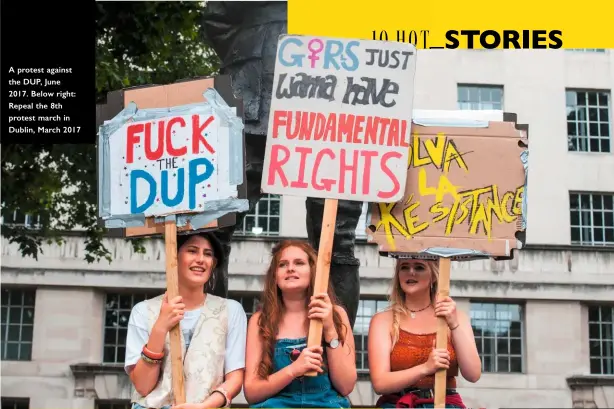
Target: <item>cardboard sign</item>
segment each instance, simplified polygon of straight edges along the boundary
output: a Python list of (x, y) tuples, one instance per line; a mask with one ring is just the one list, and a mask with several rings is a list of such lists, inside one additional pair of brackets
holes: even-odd
[(279, 38), (262, 184), (262, 191), (269, 193), (335, 199), (378, 202), (401, 200), (405, 186), (411, 123), (408, 113), (412, 112), (416, 48), (408, 43), (339, 39), (288, 35)]
[(516, 125), (515, 118), (501, 116), (501, 120), (465, 120), (454, 118), (454, 113), (440, 112), (441, 118), (448, 117), (448, 121), (432, 118), (421, 124), (413, 123), (405, 193), (401, 200), (388, 203), (376, 203), (372, 205), (371, 225), (367, 230), (369, 241), (377, 243), (382, 253), (435, 255), (457, 250), (456, 257), (467, 256), (510, 258), (512, 249), (520, 248), (524, 239), (520, 234), (526, 227), (526, 203), (527, 127)]
[(128, 123), (112, 134), (109, 140), (110, 149), (111, 189), (111, 214), (142, 214), (146, 216), (155, 216), (202, 211), (207, 201), (233, 198), (237, 196), (236, 186), (230, 185), (227, 179), (229, 162), (221, 159), (229, 155), (229, 129), (220, 125), (222, 120), (216, 113), (211, 114), (173, 115), (164, 118)]
[[(170, 214), (197, 215), (205, 210), (212, 211), (210, 204), (215, 204), (219, 217), (204, 223), (197, 217), (178, 219), (178, 231), (197, 230), (209, 230), (233, 225), (236, 219), (234, 211), (225, 212), (219, 201), (245, 199), (244, 167), (242, 129), (240, 137), (240, 166), (227, 159), (231, 154), (231, 130), (227, 118), (221, 117), (214, 109), (197, 113), (185, 111), (194, 104), (208, 104), (202, 93), (213, 87), (223, 98), (222, 104), (229, 100), (231, 106), (240, 106), (231, 94), (228, 78), (217, 77), (180, 82), (163, 86), (140, 87), (109, 93), (108, 103), (100, 108), (99, 124), (116, 115), (132, 103), (140, 110), (149, 110), (155, 114), (149, 114), (147, 119), (129, 121), (114, 131), (108, 139), (108, 164), (106, 170), (110, 183), (106, 197), (108, 212), (107, 216), (128, 216), (141, 215), (145, 218), (137, 222), (129, 217), (124, 217), (128, 222), (124, 230), (125, 236), (149, 236), (163, 233), (164, 227), (153, 218)], [(241, 172), (233, 178), (242, 182), (238, 185), (229, 181), (229, 174)], [(104, 192), (99, 192), (99, 201), (103, 200)], [(99, 169), (99, 180), (105, 171)], [(168, 111), (161, 116), (156, 111)]]

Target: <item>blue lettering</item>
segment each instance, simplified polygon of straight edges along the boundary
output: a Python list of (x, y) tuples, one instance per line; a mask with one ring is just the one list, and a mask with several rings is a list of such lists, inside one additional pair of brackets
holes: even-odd
[(331, 64), (336, 70), (340, 70), (340, 66), (335, 58), (343, 54), (343, 42), (336, 40), (329, 40), (326, 44), (324, 55), (324, 59), (323, 68), (328, 70)]
[(167, 207), (171, 207), (179, 205), (183, 200), (185, 187), (184, 180), (184, 171), (183, 167), (178, 169), (173, 169), (173, 172), (177, 171), (177, 192), (174, 198), (170, 200), (168, 193), (168, 178), (169, 170), (163, 170), (161, 176), (162, 180), (161, 185), (161, 193), (162, 201)]
[(286, 47), (290, 43), (294, 44), (298, 46), (302, 46), (303, 42), (299, 39), (290, 37), (285, 39), (279, 46), (278, 54), (278, 58), (281, 64), (286, 67), (290, 67), (295, 66), (302, 67), (302, 62), (305, 55), (299, 54), (290, 54), (291, 61), (284, 59), (283, 54)]
[[(131, 171), (130, 176), (130, 190), (131, 202), (130, 206), (131, 210), (131, 214), (139, 214), (144, 212), (154, 203), (156, 188), (156, 182), (154, 178), (147, 172), (140, 169), (135, 170)], [(142, 179), (149, 184), (149, 195), (147, 199), (140, 207), (137, 203), (137, 191), (136, 187), (138, 178)]]
[(355, 71), (359, 66), (359, 61), (356, 55), (351, 49), (360, 45), (360, 41), (351, 41), (347, 43), (345, 51), (348, 58), (352, 61), (352, 65), (347, 64), (345, 58), (342, 58), (342, 61), (341, 65), (348, 71)]
[[(188, 175), (189, 187), (189, 206), (191, 210), (195, 209), (196, 205), (196, 186), (200, 183), (205, 181), (211, 177), (214, 171), (214, 166), (208, 159), (204, 158), (197, 158), (199, 159), (194, 159), (189, 162), (189, 171)], [(204, 172), (200, 174), (197, 173), (199, 166), (205, 166)]]
[[(341, 66), (348, 71), (355, 71), (359, 65), (359, 61), (356, 55), (352, 50), (352, 48), (360, 45), (359, 41), (351, 41), (347, 43), (344, 51), (344, 45), (342, 41), (334, 40), (328, 40), (325, 47), (324, 56), (323, 68), (328, 69), (332, 66), (335, 70), (341, 70), (338, 60), (341, 60)], [(347, 60), (351, 61), (351, 64), (348, 64)]]

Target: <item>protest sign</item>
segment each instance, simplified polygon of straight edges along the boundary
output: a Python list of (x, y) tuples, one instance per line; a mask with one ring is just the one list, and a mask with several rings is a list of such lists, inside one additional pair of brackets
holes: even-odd
[[(314, 293), (325, 292), (328, 284), (338, 199), (380, 202), (396, 201), (402, 198), (406, 177), (416, 61), (416, 50), (413, 45), (402, 43), (286, 35), (279, 38), (262, 181), (262, 192), (309, 197), (326, 198), (319, 244)], [(320, 320), (311, 320), (307, 345), (319, 345), (322, 337), (322, 324)]]
[(407, 179), (403, 198), (395, 202), (373, 204), (371, 222), (367, 232), (369, 241), (377, 243), (381, 253), (394, 253), (398, 256), (405, 254), (427, 257), (447, 256), (459, 259), (482, 257), (512, 258), (511, 251), (522, 247), (526, 222), (527, 127), (515, 124), (515, 117), (501, 113), (497, 117), (479, 112), (464, 113), (464, 119), (453, 111), (431, 111), (429, 120), (414, 119), (407, 169)]
[[(101, 114), (108, 115), (116, 106), (124, 106), (120, 112), (100, 125), (98, 149), (99, 215), (107, 228), (125, 229), (127, 236), (165, 234), (167, 292), (169, 299), (179, 295), (177, 271), (177, 231), (207, 230), (219, 228), (224, 217), (248, 210), (248, 201), (239, 195), (244, 179), (244, 149), (242, 111), (228, 105), (227, 101), (238, 105), (231, 93), (228, 78), (187, 81), (164, 86), (152, 86), (120, 91), (109, 95), (107, 107), (99, 110)], [(178, 324), (170, 332), (172, 379), (175, 404), (185, 403), (185, 397), (180, 330)], [(226, 90), (224, 98), (216, 89), (216, 84)]]
[[(161, 235), (164, 231), (163, 225), (155, 222), (155, 218), (147, 216), (169, 212), (177, 215), (177, 229), (181, 232), (213, 230), (234, 225), (236, 217), (231, 205), (218, 210), (219, 201), (228, 196), (244, 199), (246, 195), (246, 183), (227, 185), (230, 191), (224, 192), (230, 169), (237, 180), (243, 180), (243, 143), (235, 136), (231, 141), (225, 137), (229, 132), (229, 126), (220, 126), (219, 121), (207, 121), (208, 116), (200, 115), (196, 120), (189, 115), (181, 119), (181, 111), (192, 105), (204, 102), (203, 92), (213, 87), (223, 102), (228, 101), (230, 107), (242, 117), (242, 107), (233, 97), (228, 76), (183, 81), (163, 86), (142, 86), (111, 92), (107, 98), (107, 103), (97, 106), (97, 126), (102, 125), (130, 107), (133, 102), (142, 114), (143, 110), (150, 110), (147, 116), (163, 114), (163, 119), (155, 124), (126, 123), (123, 132), (127, 132), (130, 125), (131, 137), (136, 143), (116, 144), (116, 151), (106, 159), (113, 170), (114, 183), (104, 186), (100, 173), (106, 170), (99, 167), (99, 207), (104, 209), (100, 216), (106, 227), (127, 237)], [(232, 162), (226, 161), (215, 165), (208, 179), (200, 182), (191, 176), (190, 168), (183, 165), (191, 162), (200, 173), (205, 171), (205, 160), (215, 162), (215, 157), (218, 153), (223, 159), (232, 153)], [(215, 153), (210, 152), (220, 135), (227, 142), (218, 147)], [(163, 110), (174, 106), (175, 119)], [(173, 131), (170, 145), (167, 141), (166, 130)], [(103, 162), (103, 151), (99, 145), (99, 163)], [(233, 143), (233, 152), (226, 152), (229, 148), (229, 143)], [(206, 152), (207, 157), (200, 153), (194, 153), (195, 149)], [(218, 193), (217, 184), (223, 188)], [(191, 208), (190, 199), (196, 207)], [(203, 132), (198, 135), (199, 126)], [(181, 204), (174, 204), (180, 198)], [(113, 202), (113, 208), (106, 209)]]
[(262, 183), (262, 190), (269, 193), (375, 202), (401, 200), (405, 183), (412, 109), (415, 68), (415, 46), (403, 43), (293, 36), (284, 36), (279, 41), (269, 123), (269, 130)]

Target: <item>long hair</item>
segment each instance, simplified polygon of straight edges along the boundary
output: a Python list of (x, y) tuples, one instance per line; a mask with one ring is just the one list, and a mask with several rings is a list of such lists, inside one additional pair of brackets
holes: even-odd
[[(399, 276), (402, 260), (397, 258), (395, 265), (395, 271), (392, 283), (392, 289), (389, 297), (390, 309), (392, 310), (393, 318), (391, 331), (392, 347), (394, 347), (399, 338), (400, 319), (401, 315), (409, 315), (410, 311), (406, 308), (405, 301), (406, 295), (401, 286)], [(438, 275), (439, 273), (437, 261), (427, 260), (423, 260), (431, 275), (430, 297), (431, 305), (435, 305), (438, 285)]]
[[(261, 378), (266, 379), (273, 371), (273, 365), (274, 349), (281, 321), (285, 312), (285, 308), (281, 291), (277, 284), (277, 270), (282, 253), (286, 248), (293, 247), (299, 248), (307, 254), (310, 271), (310, 283), (306, 292), (305, 307), (307, 308), (314, 290), (317, 257), (317, 253), (308, 243), (298, 240), (286, 240), (277, 244), (272, 251), (272, 258), (266, 274), (263, 292), (261, 298), (261, 313), (258, 321), (259, 333), (263, 344), (262, 359), (257, 372)], [(340, 315), (334, 308), (339, 303), (329, 280), (327, 292), (333, 306), (333, 320), (335, 328), (339, 336), (340, 343), (344, 344), (347, 329), (343, 323)]]

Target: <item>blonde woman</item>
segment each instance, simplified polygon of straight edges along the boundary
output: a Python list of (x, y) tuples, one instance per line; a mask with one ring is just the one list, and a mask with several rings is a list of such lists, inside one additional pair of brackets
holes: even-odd
[[(380, 407), (395, 407), (399, 404), (405, 407), (416, 408), (433, 407), (434, 385), (434, 373), (441, 368), (446, 368), (447, 374), (446, 408), (465, 408), (462, 400), (456, 389), (456, 379), (459, 369), (463, 377), (470, 382), (477, 382), (481, 375), (481, 363), (468, 317), (462, 311), (457, 311), (455, 302), (449, 297), (437, 301), (437, 287), (438, 269), (435, 261), (412, 259), (401, 259), (396, 262), (389, 309), (375, 315), (370, 323), (368, 347), (370, 374), (375, 392), (382, 395), (376, 405)], [(444, 317), (450, 329), (450, 334), (447, 349), (435, 349), (437, 325), (437, 317)]]

